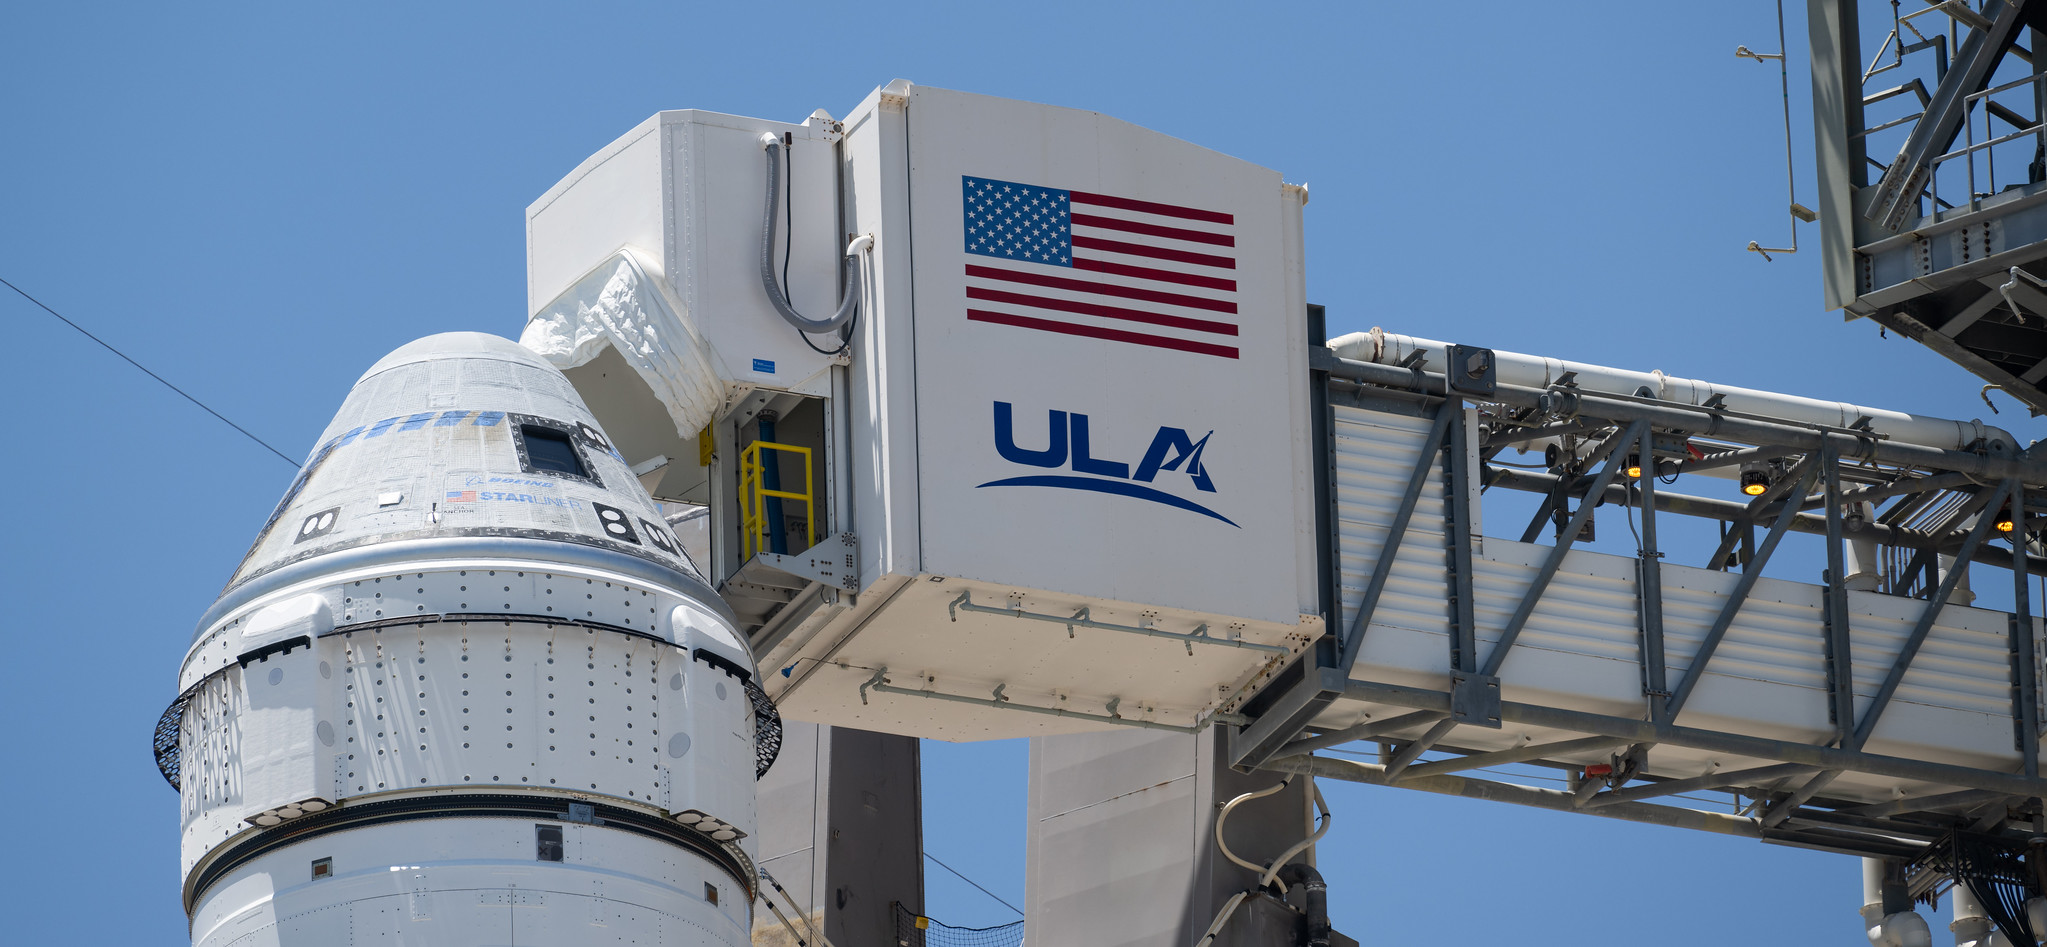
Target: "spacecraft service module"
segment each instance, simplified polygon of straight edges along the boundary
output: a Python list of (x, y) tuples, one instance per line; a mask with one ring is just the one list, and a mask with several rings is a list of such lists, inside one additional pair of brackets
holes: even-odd
[(416, 341), (388, 355), (362, 376), (197, 631), (180, 673), (180, 694), (157, 725), (157, 763), (181, 795), (183, 893), (195, 945), (746, 943), (755, 891), (753, 781), (772, 762), (781, 727), (731, 617), (566, 379), (542, 358), (504, 338), (454, 332)]

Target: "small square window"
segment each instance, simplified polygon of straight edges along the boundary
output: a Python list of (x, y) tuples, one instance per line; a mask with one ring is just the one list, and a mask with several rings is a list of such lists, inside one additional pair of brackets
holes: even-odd
[(318, 880), (332, 877), (332, 857), (324, 857), (311, 861), (311, 879)]
[(563, 828), (558, 825), (536, 824), (536, 857), (538, 861), (553, 862), (563, 862), (564, 855)]
[(525, 424), (520, 427), (529, 466), (532, 470), (557, 472), (587, 479), (588, 473), (570, 436), (565, 432), (541, 425)]
[(712, 905), (718, 904), (719, 900), (719, 892), (717, 887), (713, 884), (709, 883), (705, 883), (704, 887), (705, 895), (705, 900)]

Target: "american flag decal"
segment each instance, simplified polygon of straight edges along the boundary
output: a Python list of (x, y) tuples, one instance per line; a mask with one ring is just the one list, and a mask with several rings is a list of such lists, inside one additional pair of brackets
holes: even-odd
[(1240, 355), (1233, 341), (1239, 335), (1234, 220), (1228, 213), (963, 175), (967, 316), (968, 320), (1235, 359)]
[(445, 499), (449, 502), (477, 502), (477, 491), (471, 490), (463, 491), (448, 491)]

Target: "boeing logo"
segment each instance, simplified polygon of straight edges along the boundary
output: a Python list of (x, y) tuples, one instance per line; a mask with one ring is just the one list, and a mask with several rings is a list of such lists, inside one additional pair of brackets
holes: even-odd
[(1073, 473), (1024, 475), (991, 481), (977, 487), (1032, 486), (1088, 491), (1130, 497), (1205, 515), (1235, 527), (1239, 525), (1204, 505), (1151, 486), (1164, 471), (1187, 475), (1196, 491), (1215, 494), (1216, 490), (1201, 459), (1213, 430), (1194, 440), (1184, 429), (1161, 426), (1134, 469), (1127, 463), (1098, 457), (1093, 454), (1088, 414), (1049, 410), (1044, 449), (1027, 449), (1017, 445), (1013, 423), (1013, 407), (1009, 402), (993, 402), (994, 439), (997, 452), (1005, 460), (1023, 466), (1069, 470)]

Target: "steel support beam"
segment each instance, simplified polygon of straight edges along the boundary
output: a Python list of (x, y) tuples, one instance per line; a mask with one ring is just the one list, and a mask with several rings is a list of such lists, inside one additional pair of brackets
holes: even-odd
[[(1664, 706), (1664, 720), (1675, 719), (1702, 678), (1705, 669), (1761, 575), (1763, 569), (1797, 514), (1796, 507), (1788, 503), (1782, 506), (1775, 522), (1751, 561), (1745, 565), (1742, 574), (1707, 632), (1690, 664)], [(1817, 468), (1809, 466), (1799, 480), (1798, 490), (1802, 493), (1810, 488), (1817, 475)]]
[(1446, 719), (1437, 722), (1419, 738), (1400, 747), (1384, 770), (1386, 779), (1395, 782), (1399, 781), (1403, 772), (1425, 752), (1450, 733), (1458, 723), (1454, 720)]
[(1585, 752), (1596, 752), (1623, 745), (1628, 741), (1607, 737), (1589, 737), (1577, 739), (1538, 744), (1529, 744), (1511, 749), (1479, 753), (1448, 759), (1414, 763), (1401, 776), (1404, 781), (1430, 776), (1464, 771), (1492, 766), (1554, 758)]
[(1814, 146), (1819, 179), (1817, 207), (1822, 241), (1820, 247), (1825, 309), (1841, 309), (1858, 296), (1853, 257), (1853, 191), (1865, 181), (1863, 123), (1863, 104), (1857, 0), (1808, 0), (1809, 59), (1813, 100)]
[(1989, 0), (1990, 29), (1970, 31), (1958, 50), (1953, 64), (1940, 80), (1918, 122), (1876, 186), (1864, 216), (1892, 232), (1898, 231), (1909, 217), (1916, 214), (1919, 195), (1933, 169), (1930, 163), (1951, 145), (1969, 111), (1968, 96), (1984, 88), (2000, 57), (2013, 39), (2021, 21), (2024, 0)]
[[(1550, 582), (1554, 577), (1597, 503), (1595, 498), (1603, 496), (1625, 459), (1624, 452), (1614, 451), (1602, 467), (1587, 495), (1545, 558), (1516, 608), (1501, 631), (1498, 640), (1480, 671), (1484, 675), (1497, 676), (1509, 652)], [(1620, 445), (1641, 440), (1647, 429), (1647, 421), (1635, 421), (1614, 440)]]
[(1404, 493), (1358, 605), (1350, 620), (1334, 668), (1323, 664), (1316, 652), (1304, 656), (1301, 663), (1302, 676), (1252, 723), (1231, 733), (1228, 749), (1232, 766), (1248, 771), (1274, 755), (1341, 692), (1341, 684), (1358, 657), (1370, 619), (1385, 588), (1423, 488), (1438, 462), (1437, 452), (1442, 448), (1453, 423), (1462, 413), (1462, 401), (1452, 397), (1441, 404), (1419, 452)]
[[(1501, 716), (1504, 723), (1606, 736), (1632, 743), (1656, 743), (1779, 762), (1805, 764), (1824, 769), (1838, 769), (2029, 797), (2047, 794), (2047, 779), (1805, 744), (1508, 701), (1501, 702)], [(1346, 699), (1448, 713), (1451, 700), (1446, 692), (1351, 679), (1343, 690)]]
[[(1582, 812), (1627, 821), (1699, 830), (1742, 837), (1763, 838), (1762, 827), (1757, 819), (1673, 807), (1624, 802), (1592, 810), (1581, 810), (1573, 804), (1573, 794), (1451, 775), (1406, 778), (1398, 783), (1400, 788), (1569, 812)], [(1277, 758), (1260, 767), (1267, 770), (1299, 773), (1374, 785), (1392, 785), (1384, 766), (1310, 755)]]
[(1858, 751), (1866, 743), (1928, 636), (1941, 610), (1967, 570), (1967, 566), (1991, 529), (1999, 505), (2010, 496), (2013, 481), (2005, 481), (1995, 492), (1958, 552), (1954, 564), (1924, 608), (1886, 676), (1855, 728), (1845, 748)]
[[(2022, 757), (2024, 775), (2039, 776), (2039, 738), (2040, 728), (2035, 638), (2026, 555), (2021, 554), (2028, 543), (2023, 514), (2026, 494), (2022, 481), (2010, 480), (2007, 484), (2009, 507), (2019, 522), (2009, 537), (2014, 550), (2013, 588), (2014, 602), (2008, 625), (2013, 683), (2015, 742)], [(1998, 515), (1994, 509), (1991, 514), (1994, 519)]]
[(1371, 617), (1390, 577), (1392, 568), (1411, 521), (1416, 504), (1430, 475), (1436, 469), (1437, 453), (1444, 443), (1454, 419), (1463, 413), (1461, 403), (1453, 400), (1440, 406), (1430, 431), (1423, 443), (1400, 504), (1388, 526), (1389, 531), (1346, 634), (1337, 668), (1346, 673), (1354, 665)]
[(1613, 804), (1661, 797), (1694, 790), (1753, 786), (1811, 772), (1814, 767), (1798, 764), (1777, 764), (1752, 769), (1640, 784), (1607, 791), (1594, 796), (1585, 803), (1589, 809)]
[[(1924, 608), (1882, 683), (1858, 722), (1840, 740), (1842, 749), (1852, 752), (1860, 751), (1867, 741), (1927, 637), (1938, 615), (1967, 569), (1967, 564), (1991, 526), (1996, 508), (2010, 493), (2010, 481), (2005, 481), (1994, 494), (1985, 512), (1980, 515), (1958, 555), (1954, 566), (1942, 580)], [(1840, 775), (1841, 770), (1829, 769), (1818, 774), (1787, 797), (1772, 803), (1763, 816), (1765, 824), (1774, 826), (1790, 816), (1796, 809)], [(1847, 669), (1843, 654), (1841, 690), (1848, 690)], [(1850, 695), (1849, 712), (1852, 716), (1852, 699)], [(2038, 774), (2024, 774), (2036, 778)]]
[[(1748, 522), (1748, 506), (1731, 501), (1659, 492), (1655, 502), (1661, 512), (1741, 523)], [(1857, 532), (1885, 545), (1950, 553), (1958, 547), (1963, 537), (1949, 533), (1933, 533), (1869, 522)], [(1531, 492), (1545, 493), (1554, 490), (1560, 479), (1552, 474), (1492, 467), (1487, 469), (1488, 486)], [(1800, 513), (1791, 523), (1791, 531), (1825, 536), (1826, 520), (1820, 515)], [(2011, 568), (2011, 552), (1993, 547), (1979, 550), (1975, 561), (1998, 568)], [(2032, 555), (2028, 570), (2036, 574), (2047, 572), (2047, 559)], [(1610, 486), (1606, 494), (1606, 502), (1619, 502), (1626, 498), (1618, 486)], [(1765, 510), (1764, 515), (1773, 515), (1776, 510)]]
[(1909, 812), (1930, 812), (1960, 808), (1971, 808), (2006, 798), (2005, 794), (1982, 790), (1971, 789), (1925, 796), (1898, 799), (1883, 803), (1858, 806), (1837, 810), (1846, 814), (1874, 818)]
[(1829, 702), (1829, 715), (1835, 724), (1838, 739), (1846, 737), (1854, 721), (1853, 673), (1849, 613), (1847, 606), (1843, 513), (1840, 502), (1839, 458), (1830, 444), (1822, 447), (1818, 461), (1826, 498), (1826, 544), (1827, 578), (1824, 589), (1823, 625), (1825, 636), (1824, 652)]
[(1436, 723), (1447, 715), (1428, 711), (1416, 711), (1398, 716), (1360, 723), (1353, 726), (1314, 736), (1304, 737), (1284, 745), (1276, 755), (1291, 755), (1310, 752), (1364, 739), (1387, 735), (1416, 726)]
[(1636, 481), (1640, 491), (1641, 545), (1637, 552), (1637, 597), (1643, 694), (1651, 720), (1664, 720), (1664, 703), (1670, 696), (1664, 638), (1662, 585), (1660, 568), (1662, 555), (1657, 542), (1655, 499), (1657, 482), (1653, 432), (1642, 424), (1637, 459), (1640, 476)]
[(1471, 422), (1461, 400), (1445, 403), (1442, 410), (1451, 416), (1443, 447), (1446, 463), (1446, 487), (1445, 562), (1448, 573), (1450, 595), (1447, 604), (1449, 627), (1449, 667), (1456, 671), (1468, 672), (1476, 669), (1477, 654), (1473, 552), (1476, 520), (1473, 499), (1476, 472), (1472, 468), (1475, 458), (1469, 448), (1477, 433), (1470, 429)]

